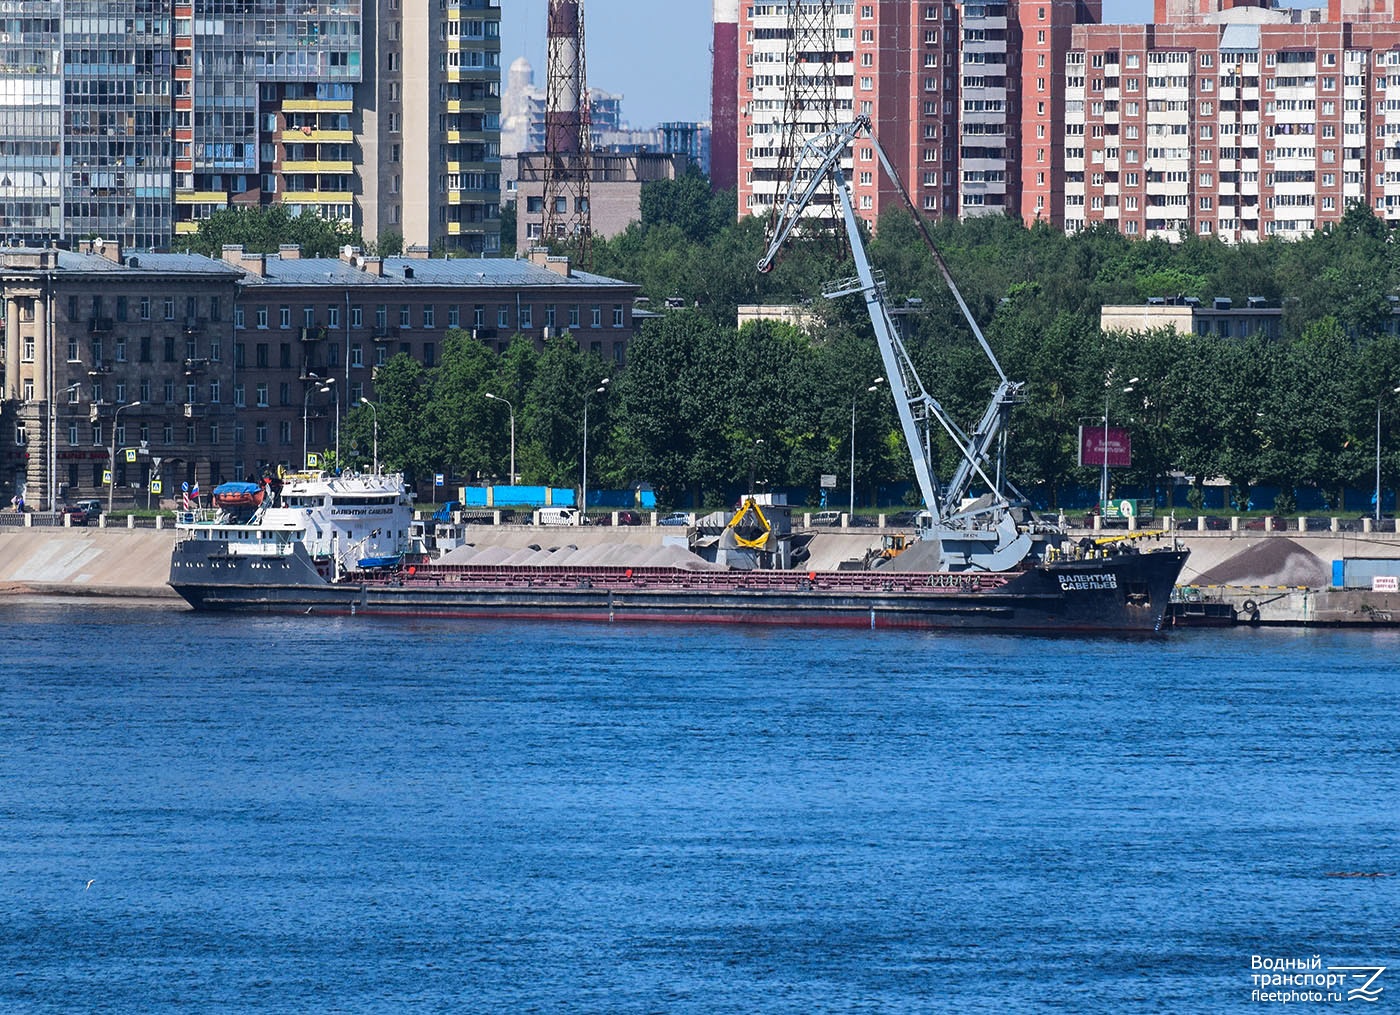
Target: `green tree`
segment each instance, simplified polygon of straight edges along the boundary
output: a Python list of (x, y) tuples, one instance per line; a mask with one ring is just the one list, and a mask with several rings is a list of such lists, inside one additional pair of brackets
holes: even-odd
[(293, 216), (286, 206), (281, 204), (264, 207), (232, 207), (219, 210), (200, 222), (199, 229), (194, 233), (176, 238), (174, 249), (219, 258), (224, 245), (242, 245), (248, 252), (275, 253), (282, 244), (298, 244), (303, 257), (335, 257), (343, 245), (363, 246), (364, 242), (360, 234), (342, 222), (330, 223), (310, 210)]

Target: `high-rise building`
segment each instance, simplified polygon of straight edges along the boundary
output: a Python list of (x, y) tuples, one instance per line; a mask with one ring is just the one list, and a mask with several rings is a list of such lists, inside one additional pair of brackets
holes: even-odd
[(1400, 5), (1393, 0), (1331, 0), (1325, 9), (1284, 9), (1226, 2), (1157, 0), (1155, 25), (1077, 26), (1061, 79), (1066, 101), (1064, 223), (1070, 231), (1102, 221), (1129, 236), (1175, 239), (1184, 231), (1234, 241), (1301, 237), (1342, 217), (1348, 204), (1359, 201), (1389, 221), (1400, 221), (1400, 105), (1393, 97), (1400, 60)]
[(711, 185), (714, 190), (734, 189), (737, 183), (739, 127), (738, 122), (739, 40), (738, 29), (738, 0), (714, 0), (712, 12), (712, 32), (711, 115), (712, 132), (710, 167)]
[(279, 203), (355, 225), (370, 239), (394, 230), (410, 243), (483, 253), (498, 243), (500, 74), (499, 47), (500, 0), (448, 0), (430, 16), (426, 4), (389, 0), (326, 0), (314, 5), (284, 0), (214, 0), (197, 10), (188, 0), (70, 0), (58, 8), (44, 0), (12, 0), (0, 21), (0, 235), (12, 242), (69, 241), (100, 234), (133, 249), (164, 248), (218, 208)]
[[(1102, 0), (1024, 0), (960, 5), (894, 0), (841, 5), (833, 0), (778, 0), (738, 10), (738, 181), (741, 213), (765, 213), (788, 181), (780, 170), (788, 121), (804, 123), (799, 137), (865, 113), (919, 208), (929, 216), (1008, 213), (1073, 231), (1102, 222), (1130, 236), (1177, 239), (1184, 231), (1235, 241), (1300, 237), (1339, 219), (1357, 201), (1389, 221), (1400, 221), (1400, 104), (1393, 98), (1400, 59), (1400, 0), (1329, 0), (1325, 8), (1283, 8), (1262, 0), (1156, 0), (1152, 25), (1102, 24)], [(857, 141), (846, 168), (860, 213), (872, 222), (892, 197), (866, 147)], [(834, 42), (826, 46), (802, 35), (817, 9), (835, 22)], [(821, 76), (829, 87), (826, 103), (813, 100), (810, 79)], [(724, 62), (716, 57), (716, 96)], [(716, 4), (716, 40), (723, 28)]]
[[(797, 120), (800, 136), (810, 136), (826, 126), (848, 123), (856, 115), (870, 116), (875, 135), (917, 206), (935, 216), (956, 214), (958, 206), (958, 111), (957, 68), (959, 25), (954, 4), (924, 4), (903, 0), (880, 0), (852, 5), (820, 0), (800, 0), (796, 6), (785, 2), (741, 6), (738, 16), (738, 183), (740, 214), (766, 214), (788, 185), (784, 146), (791, 118)], [(886, 205), (903, 200), (881, 171), (872, 147), (858, 143), (845, 167), (859, 214), (873, 223)], [(830, 89), (793, 96), (793, 81), (801, 85), (821, 77), (830, 78)], [(795, 7), (822, 7), (821, 18)], [(822, 19), (821, 32), (809, 30)]]

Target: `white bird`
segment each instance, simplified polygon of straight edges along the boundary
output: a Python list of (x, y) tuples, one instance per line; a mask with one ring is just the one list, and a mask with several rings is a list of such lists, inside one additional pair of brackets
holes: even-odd
[(89, 890), (92, 884), (94, 883), (95, 879), (89, 879), (86, 885), (85, 890)]

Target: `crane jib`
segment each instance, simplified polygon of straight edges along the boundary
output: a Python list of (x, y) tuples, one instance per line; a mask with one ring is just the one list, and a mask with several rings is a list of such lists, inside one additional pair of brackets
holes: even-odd
[[(1003, 467), (989, 471), (989, 464), (1006, 430), (1011, 411), (1021, 400), (1022, 383), (1009, 380), (968, 308), (918, 209), (914, 207), (888, 156), (873, 133), (869, 117), (859, 116), (854, 121), (810, 137), (797, 156), (795, 170), (780, 200), (769, 243), (757, 266), (760, 272), (769, 272), (805, 209), (824, 183), (833, 181), (857, 276), (826, 287), (826, 297), (858, 293), (864, 298), (890, 386), (920, 492), (932, 520), (926, 537), (940, 540), (942, 566), (948, 569), (1002, 569), (1020, 562), (1029, 551), (1029, 542), (1011, 518)], [(868, 138), (886, 174), (911, 210), (941, 274), (1000, 382), (971, 435), (964, 433), (923, 385), (886, 304), (883, 281), (870, 265), (842, 163), (856, 138)], [(922, 445), (919, 425), (935, 419), (960, 453), (960, 461), (946, 485), (940, 486), (931, 473)], [(979, 478), (989, 492), (966, 507), (963, 503)]]

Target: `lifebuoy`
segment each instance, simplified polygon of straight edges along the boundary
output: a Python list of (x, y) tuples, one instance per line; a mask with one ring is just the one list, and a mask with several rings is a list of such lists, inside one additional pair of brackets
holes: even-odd
[(1257, 613), (1258, 607), (1256, 601), (1249, 599), (1243, 602), (1241, 606), (1242, 613), (1250, 614)]

